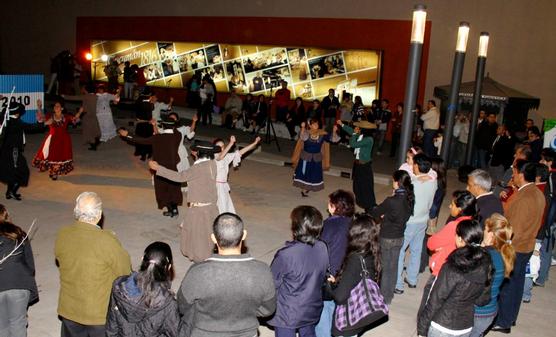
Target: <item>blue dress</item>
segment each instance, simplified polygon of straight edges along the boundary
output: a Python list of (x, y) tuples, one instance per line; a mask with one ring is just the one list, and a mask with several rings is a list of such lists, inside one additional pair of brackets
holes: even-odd
[(305, 137), (302, 134), (302, 140), (306, 137), (308, 138), (304, 140), (304, 145), (297, 165), (295, 170), (295, 174), (293, 180), (293, 186), (310, 191), (319, 191), (324, 189), (323, 172), (322, 163), (323, 157), (321, 151), (322, 146), (325, 141), (331, 142), (331, 137), (329, 134), (320, 136), (316, 139), (312, 139), (307, 133)]

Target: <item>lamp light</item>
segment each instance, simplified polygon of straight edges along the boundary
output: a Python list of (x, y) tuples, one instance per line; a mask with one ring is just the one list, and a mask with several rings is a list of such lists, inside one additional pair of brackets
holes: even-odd
[(488, 47), (489, 39), (489, 33), (487, 32), (481, 32), (479, 41), (478, 56), (478, 57), (482, 57), (486, 58), (487, 56)]
[(461, 22), (459, 27), (458, 32), (456, 47), (456, 51), (459, 52), (465, 53), (469, 34), (470, 26), (469, 28), (469, 23), (465, 22)]
[(416, 43), (423, 44), (424, 40), (425, 27), (426, 23), (426, 6), (422, 5), (417, 5), (414, 7), (413, 16), (412, 26), (411, 41), (412, 43)]
[(92, 59), (92, 54), (89, 52), (88, 51), (85, 55), (85, 59), (89, 61), (93, 60)]
[(106, 54), (102, 54), (104, 55), (101, 55), (101, 61), (106, 62), (108, 61), (108, 56)]

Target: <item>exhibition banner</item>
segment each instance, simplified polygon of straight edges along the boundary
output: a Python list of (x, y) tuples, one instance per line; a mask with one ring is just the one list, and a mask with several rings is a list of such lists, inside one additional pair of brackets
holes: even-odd
[(0, 94), (2, 97), (0, 100), (2, 111), (7, 107), (11, 92), (15, 88), (13, 95), (11, 95), (11, 101), (24, 104), (27, 112), (22, 116), (22, 120), (27, 123), (36, 123), (37, 101), (39, 99), (44, 102), (44, 82), (43, 75), (0, 75)]
[[(138, 66), (143, 73), (149, 86), (174, 88), (187, 88), (195, 74), (200, 77), (208, 75), (213, 79), (219, 92), (228, 92), (233, 89), (240, 94), (268, 95), (277, 89), (281, 80), (286, 80), (293, 98), (300, 97), (305, 100), (320, 99), (327, 95), (330, 88), (334, 89), (339, 93), (344, 90), (364, 98), (364, 103), (368, 104), (379, 95), (380, 64), (381, 52), (369, 50), (336, 50), (319, 48), (221, 44), (188, 42), (120, 41), (93, 41), (90, 46), (93, 57), (91, 64), (95, 80), (106, 81), (107, 77), (105, 73), (110, 63), (116, 62), (120, 71), (119, 81), (123, 84), (123, 68), (126, 61)], [(103, 54), (108, 56), (108, 62), (100, 61)]]

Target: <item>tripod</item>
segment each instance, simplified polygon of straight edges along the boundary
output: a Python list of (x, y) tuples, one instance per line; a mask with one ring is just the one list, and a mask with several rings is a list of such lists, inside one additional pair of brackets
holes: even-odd
[[(265, 136), (265, 143), (270, 144), (273, 140), (276, 144), (277, 148), (279, 152), (281, 152), (280, 148), (273, 123), (272, 121), (270, 112), (271, 112), (272, 101), (272, 97), (273, 85), (271, 80), (270, 83), (270, 99), (267, 111), (266, 129)], [(272, 139), (271, 136), (271, 129), (272, 131)]]

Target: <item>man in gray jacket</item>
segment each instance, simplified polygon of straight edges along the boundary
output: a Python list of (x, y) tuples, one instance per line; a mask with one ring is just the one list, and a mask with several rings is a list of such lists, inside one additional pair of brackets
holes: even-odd
[(183, 280), (177, 295), (179, 309), (181, 317), (180, 328), (180, 336), (203, 337), (256, 337), (259, 324), (257, 317), (264, 317), (273, 314), (276, 307), (275, 288), (270, 268), (265, 263), (256, 260), (248, 254), (241, 254), (242, 246), (247, 234), (240, 217), (231, 213), (223, 213), (216, 218), (213, 225), (212, 241), (217, 245), (218, 253), (213, 255), (203, 262), (195, 264), (189, 269)]

